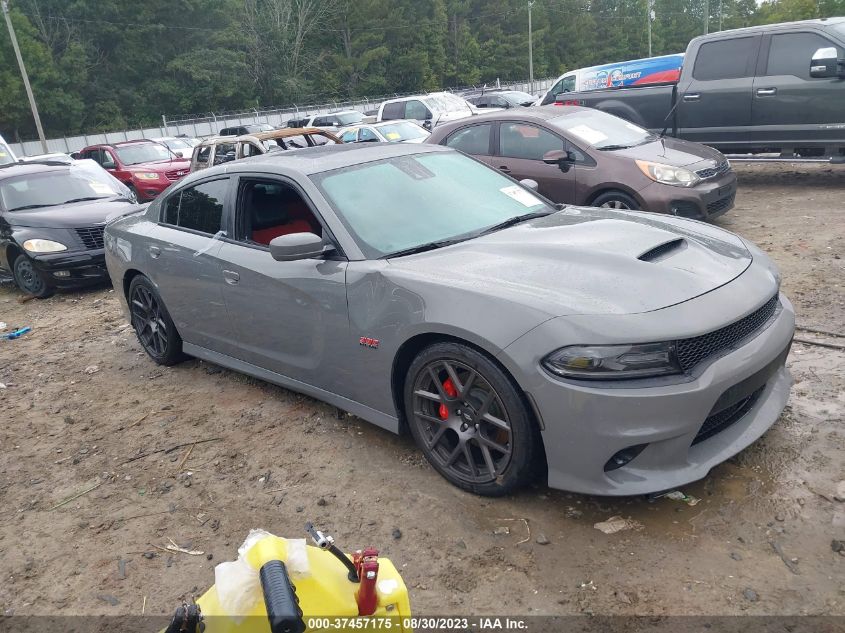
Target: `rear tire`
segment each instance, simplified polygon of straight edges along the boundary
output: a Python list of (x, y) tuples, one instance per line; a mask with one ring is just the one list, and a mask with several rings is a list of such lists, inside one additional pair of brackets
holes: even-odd
[(614, 190), (602, 193), (594, 199), (591, 206), (597, 207), (610, 208), (621, 210), (639, 210), (640, 206), (633, 197), (621, 191)]
[(458, 343), (435, 343), (423, 350), (412, 363), (407, 374), (404, 387), (405, 414), (411, 433), (426, 458), (443, 477), (456, 486), (479, 495), (498, 496), (507, 494), (530, 482), (536, 475), (543, 458), (539, 431), (517, 387), (506, 373), (488, 357), (474, 348)]
[(182, 340), (161, 298), (151, 281), (142, 274), (132, 278), (129, 288), (128, 301), (132, 326), (142, 346), (147, 353), (157, 364), (169, 366), (180, 362), (186, 358), (182, 351)]
[(35, 266), (30, 258), (23, 253), (15, 259), (13, 267), (13, 273), (14, 279), (18, 287), (23, 291), (37, 298), (43, 299), (51, 296), (55, 293), (55, 289), (43, 273)]

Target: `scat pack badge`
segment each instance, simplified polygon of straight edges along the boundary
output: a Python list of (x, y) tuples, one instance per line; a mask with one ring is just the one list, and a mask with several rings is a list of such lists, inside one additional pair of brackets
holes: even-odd
[(359, 345), (373, 349), (378, 349), (380, 341), (378, 339), (367, 337), (360, 337), (359, 341)]

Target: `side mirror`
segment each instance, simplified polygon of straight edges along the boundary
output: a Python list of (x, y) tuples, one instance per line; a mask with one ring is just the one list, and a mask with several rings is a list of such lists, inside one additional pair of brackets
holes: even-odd
[(838, 58), (838, 50), (834, 47), (819, 48), (812, 56), (810, 68), (810, 76), (813, 78), (834, 78), (836, 77), (845, 78), (845, 59)]
[(293, 233), (274, 238), (269, 242), (270, 253), (274, 260), (279, 261), (293, 261), (320, 257), (325, 251), (323, 240), (321, 237), (313, 233)]
[(112, 161), (102, 162), (102, 167), (105, 169), (116, 169), (116, 164)]
[(537, 181), (530, 179), (523, 179), (518, 182), (524, 186), (532, 190), (533, 191), (537, 192), (539, 187)]
[(568, 172), (573, 163), (577, 160), (575, 155), (572, 151), (556, 150), (552, 150), (543, 155), (543, 162), (550, 165), (558, 165), (562, 172)]
[(423, 123), (422, 125), (426, 130), (431, 131), (432, 129), (432, 120), (430, 119), (426, 119)]

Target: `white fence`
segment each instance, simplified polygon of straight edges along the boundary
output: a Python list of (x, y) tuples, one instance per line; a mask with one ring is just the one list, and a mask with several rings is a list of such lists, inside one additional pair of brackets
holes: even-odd
[[(48, 152), (70, 153), (91, 145), (184, 134), (195, 137), (206, 137), (216, 134), (221, 128), (256, 123), (267, 123), (274, 126), (284, 126), (290, 118), (302, 118), (307, 114), (321, 114), (340, 109), (353, 109), (365, 112), (377, 108), (381, 102), (398, 95), (391, 95), (373, 99), (362, 98), (358, 100), (276, 108), (218, 114), (210, 113), (206, 116), (194, 116), (169, 119), (163, 114), (161, 126), (147, 128), (47, 139)], [(555, 78), (534, 80), (533, 91), (528, 81), (516, 82), (502, 82), (501, 87), (540, 95), (546, 92)], [(36, 140), (8, 144), (17, 156), (29, 156), (43, 153), (40, 141)]]

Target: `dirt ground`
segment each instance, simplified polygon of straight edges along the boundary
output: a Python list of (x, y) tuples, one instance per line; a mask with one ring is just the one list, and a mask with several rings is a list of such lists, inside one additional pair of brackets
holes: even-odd
[[(375, 545), (402, 569), (416, 614), (845, 614), (845, 554), (833, 552), (831, 539), (845, 539), (845, 464), (845, 351), (796, 343), (788, 360), (795, 382), (789, 405), (776, 425), (756, 444), (683, 491), (700, 499), (696, 506), (668, 499), (590, 497), (553, 491), (540, 484), (505, 499), (483, 499), (457, 490), (433, 472), (407, 437), (398, 437), (298, 394), (195, 360), (168, 369), (155, 366), (141, 350), (110, 289), (95, 289), (21, 303), (22, 294), (7, 283), (0, 285), (0, 320), (12, 326), (32, 326), (32, 332), (13, 342), (0, 341), (0, 569), (0, 610), (12, 614), (170, 614), (183, 594), (206, 589), (213, 581), (215, 564), (232, 559), (250, 528), (262, 527), (282, 536), (303, 537), (306, 519), (332, 533), (343, 550)], [(783, 272), (783, 289), (795, 304), (799, 325), (845, 334), (845, 167), (741, 166), (738, 205), (717, 224), (751, 239), (771, 254)], [(593, 525), (616, 515), (635, 520), (643, 527), (606, 536)], [(161, 551), (170, 540), (214, 558)], [(843, 344), (845, 340), (798, 331), (797, 337)], [(206, 443), (162, 451), (198, 439)]]

